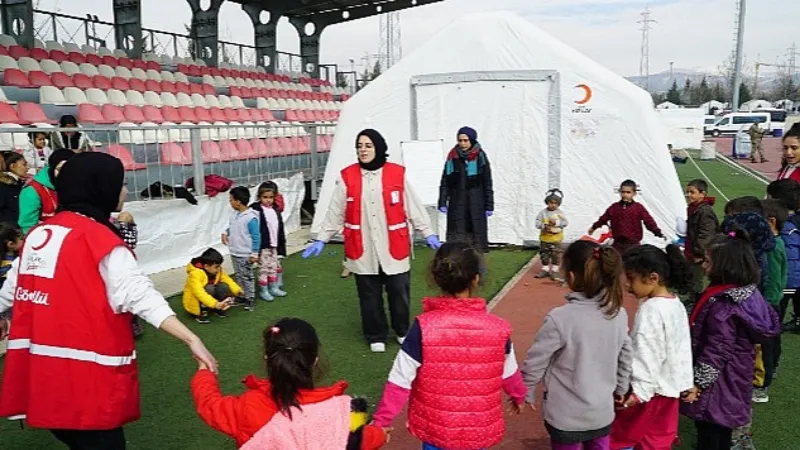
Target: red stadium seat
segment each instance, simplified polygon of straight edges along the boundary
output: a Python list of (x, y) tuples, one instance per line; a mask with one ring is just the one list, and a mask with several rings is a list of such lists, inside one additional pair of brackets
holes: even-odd
[(72, 77), (71, 77), (65, 73), (61, 72), (54, 72), (50, 76), (53, 86), (57, 87), (60, 89), (67, 87), (74, 87), (74, 83)]
[(123, 113), (125, 117), (126, 121), (134, 123), (139, 124), (146, 121), (145, 117), (141, 108), (137, 106), (133, 105), (124, 105), (123, 108)]
[(243, 72), (238, 70), (239, 69), (230, 69), (230, 76), (233, 78), (242, 78), (244, 77)]
[(20, 124), (20, 119), (17, 114), (13, 107), (7, 103), (0, 103), (0, 123), (7, 124)]
[(161, 150), (161, 165), (192, 165), (191, 143), (181, 143), (169, 142), (161, 144), (160, 148)]
[(129, 150), (124, 146), (117, 144), (112, 144), (104, 148), (105, 152), (120, 159), (123, 164), (124, 169), (127, 171), (133, 171), (145, 169), (147, 165), (143, 163), (136, 163)]
[(285, 119), (286, 121), (295, 122), (299, 122), (300, 120), (299, 116), (295, 110), (286, 110), (285, 113)]
[(206, 83), (202, 83), (204, 84), (201, 84), (202, 90), (202, 94), (205, 95), (216, 95), (216, 91), (214, 87), (211, 85)]
[(229, 89), (229, 96), (235, 96), (242, 97), (241, 90), (241, 88), (237, 86), (230, 86)]
[(211, 75), (211, 71), (209, 67), (204, 66), (200, 66), (199, 69), (200, 75), (201, 77), (205, 75)]
[(261, 109), (259, 110), (263, 119), (263, 121), (270, 122), (278, 121), (277, 120), (269, 109)]
[(242, 108), (235, 110), (237, 113), (238, 117), (236, 121), (241, 122), (255, 121), (255, 120), (252, 115), (250, 110), (246, 108)]
[(137, 59), (133, 61), (134, 63), (134, 68), (138, 68), (146, 71), (148, 69), (147, 64), (148, 63), (140, 59)]
[(30, 102), (19, 102), (17, 106), (17, 110), (20, 120), (20, 124), (27, 125), (27, 124), (40, 123), (55, 124), (56, 122), (47, 118), (45, 114), (42, 110), (39, 104)]
[(0, 55), (3, 55), (8, 56), (8, 52), (9, 54), (7, 47), (0, 45)]
[(152, 79), (148, 79), (143, 83), (145, 83), (145, 87), (147, 91), (152, 91), (158, 93), (160, 93), (162, 90), (160, 83)]
[(180, 122), (186, 122), (197, 123), (198, 121), (194, 108), (186, 107), (187, 106), (182, 106), (177, 108), (178, 113), (180, 117)]
[(238, 148), (234, 142), (230, 140), (219, 140), (219, 145), (222, 155), (224, 161), (233, 161), (245, 159), (244, 155), (241, 155)]
[(32, 86), (36, 87), (47, 86), (51, 86), (53, 85), (52, 81), (50, 77), (47, 73), (40, 71), (32, 71), (28, 73), (28, 78)]
[(104, 76), (100, 75), (96, 75), (91, 77), (92, 85), (96, 88), (106, 91), (113, 88), (112, 85), (111, 80)]
[(230, 77), (231, 77), (231, 70), (226, 68), (221, 68), (220, 70), (219, 68), (220, 76), (221, 76), (225, 78)]
[(49, 52), (49, 55), (50, 59), (58, 63), (64, 62), (69, 60), (68, 55), (64, 52), (60, 50), (54, 49)]
[(91, 124), (110, 124), (114, 122), (106, 119), (99, 108), (95, 105), (93, 105), (88, 103), (78, 104), (78, 120), (80, 123)]
[(146, 105), (142, 107), (142, 111), (147, 122), (153, 122), (159, 124), (166, 122), (161, 112), (157, 107), (150, 105)]
[(217, 122), (217, 121), (222, 122), (227, 122), (227, 118), (226, 118), (225, 114), (221, 108), (214, 107), (210, 107), (209, 110), (210, 116), (211, 114), (212, 121)]
[(119, 66), (121, 66), (129, 69), (133, 69), (134, 67), (134, 63), (132, 59), (125, 57), (123, 57), (118, 59)]
[(94, 87), (92, 81), (90, 77), (82, 73), (77, 73), (73, 75), (72, 80), (75, 87), (85, 90)]
[(136, 78), (130, 78), (128, 81), (131, 90), (133, 90), (142, 93), (148, 90), (146, 87), (145, 83), (143, 80)]
[(49, 54), (45, 49), (39, 48), (34, 48), (30, 50), (30, 57), (38, 61), (44, 60), (45, 59), (49, 59), (50, 55)]
[(216, 142), (212, 141), (204, 141), (201, 143), (201, 147), (203, 158), (203, 163), (210, 163), (219, 162), (223, 160), (223, 156), (221, 150), (219, 146)]
[(194, 94), (205, 95), (203, 89), (203, 85), (198, 83), (189, 83), (190, 94)]
[(122, 109), (118, 106), (109, 104), (106, 104), (101, 106), (101, 111), (105, 119), (113, 123), (117, 124), (128, 121)]
[(259, 138), (254, 138), (249, 141), (256, 155), (260, 158), (269, 156), (269, 151), (267, 145), (265, 141)]
[(189, 94), (193, 93), (190, 88), (190, 84), (185, 82), (176, 82), (175, 85), (176, 91), (179, 93), (184, 93)]
[(18, 59), (22, 57), (30, 57), (30, 51), (24, 47), (17, 45), (9, 46), (8, 50), (9, 56), (15, 59)]
[(209, 75), (214, 76), (221, 76), (221, 70), (215, 67), (210, 67), (209, 70)]
[(153, 70), (159, 72), (162, 70), (161, 66), (158, 62), (152, 61), (146, 61), (144, 70)]
[(162, 92), (166, 92), (174, 94), (177, 93), (176, 83), (165, 80), (162, 80), (164, 81), (161, 81), (160, 86)]
[(111, 82), (112, 88), (119, 90), (123, 92), (130, 90), (130, 85), (127, 79), (120, 77), (112, 77)]
[(187, 75), (190, 75), (190, 69), (189, 65), (183, 63), (179, 63), (176, 67), (177, 72), (183, 73)]
[(99, 55), (91, 53), (85, 55), (86, 57), (86, 63), (97, 67), (103, 64), (102, 59)]
[(102, 64), (108, 65), (109, 66), (113, 68), (116, 68), (119, 64), (119, 62), (117, 58), (113, 56), (107, 55), (102, 57)]
[(23, 88), (29, 88), (33, 87), (30, 82), (26, 73), (18, 69), (10, 68), (3, 71), (4, 77), (4, 85), (11, 86)]
[(67, 56), (69, 61), (79, 65), (87, 62), (84, 54), (77, 52), (70, 52)]
[(251, 88), (247, 87), (241, 87), (240, 92), (240, 97), (245, 99), (254, 98), (253, 90)]
[(194, 110), (198, 122), (206, 122), (210, 123), (213, 122), (209, 109), (204, 107), (195, 107)]
[(255, 159), (260, 158), (256, 151), (253, 147), (250, 141), (243, 139), (238, 139), (236, 143), (240, 156), (244, 159)]
[(239, 120), (239, 116), (236, 110), (232, 108), (223, 108), (223, 113), (225, 117), (225, 121), (228, 122), (236, 122)]
[(164, 121), (169, 122), (176, 123), (176, 124), (181, 122), (181, 117), (176, 107), (167, 105), (163, 105), (160, 110)]

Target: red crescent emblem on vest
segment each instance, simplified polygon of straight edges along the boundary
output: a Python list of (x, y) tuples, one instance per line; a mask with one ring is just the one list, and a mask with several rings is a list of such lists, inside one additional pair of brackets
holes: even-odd
[(52, 238), (53, 234), (52, 230), (48, 228), (43, 228), (44, 233), (46, 234), (45, 238), (41, 244), (37, 246), (31, 246), (32, 250), (37, 251), (41, 250), (42, 249), (49, 243)]

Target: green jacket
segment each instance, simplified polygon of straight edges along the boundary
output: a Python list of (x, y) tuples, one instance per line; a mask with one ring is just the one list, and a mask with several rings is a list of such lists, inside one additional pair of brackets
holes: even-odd
[(786, 250), (782, 239), (775, 239), (776, 245), (774, 250), (767, 253), (768, 271), (768, 277), (767, 282), (764, 288), (764, 298), (772, 305), (776, 305), (780, 304), (783, 294), (783, 290), (786, 288), (788, 279)]
[[(26, 235), (29, 230), (40, 222), (40, 215), (42, 207), (42, 201), (35, 189), (30, 186), (25, 186), (22, 190), (19, 197), (19, 216), (18, 223), (22, 231)], [(49, 189), (54, 189), (53, 183), (50, 179), (47, 165), (35, 175), (33, 179)]]

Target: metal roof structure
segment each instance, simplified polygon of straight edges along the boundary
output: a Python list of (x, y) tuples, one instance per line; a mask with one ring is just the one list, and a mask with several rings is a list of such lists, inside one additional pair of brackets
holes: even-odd
[(259, 8), (267, 11), (274, 10), (282, 11), (282, 16), (290, 18), (300, 18), (312, 21), (320, 21), (325, 22), (329, 25), (381, 14), (443, 1), (444, 0), (228, 0), (232, 2)]

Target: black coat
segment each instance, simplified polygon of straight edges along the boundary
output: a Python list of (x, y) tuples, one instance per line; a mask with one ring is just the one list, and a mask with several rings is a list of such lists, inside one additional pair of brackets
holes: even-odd
[(17, 180), (10, 176), (4, 173), (0, 173), (0, 222), (6, 222), (17, 226), (19, 215), (19, 199), (20, 193), (25, 184), (21, 180)]
[(438, 208), (447, 207), (447, 241), (468, 241), (478, 250), (484, 252), (488, 251), (488, 229), (486, 211), (494, 211), (493, 187), (491, 170), (488, 158), (484, 152), (485, 163), (476, 176), (468, 177), (466, 173), (466, 163), (458, 157), (454, 161), (454, 172), (448, 176), (445, 168), (442, 175), (438, 204)]
[[(258, 201), (250, 205), (250, 208), (254, 210), (258, 213), (260, 226), (261, 240), (261, 249), (273, 248), (270, 241), (270, 234), (267, 225), (266, 219), (261, 205)], [(284, 228), (284, 224), (281, 212), (275, 209), (278, 219), (279, 228), (278, 231), (278, 241), (276, 250), (279, 256), (286, 256), (286, 238)]]

